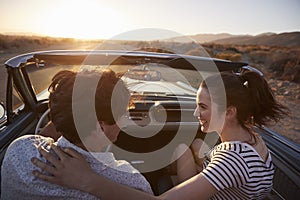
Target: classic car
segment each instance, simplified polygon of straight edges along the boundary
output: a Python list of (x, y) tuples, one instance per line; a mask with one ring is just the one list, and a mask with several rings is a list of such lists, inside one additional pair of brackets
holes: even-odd
[[(212, 146), (219, 142), (217, 135), (212, 134), (208, 136), (201, 132), (198, 121), (193, 115), (195, 104), (197, 87), (203, 78), (219, 71), (230, 71), (235, 74), (243, 70), (253, 70), (260, 72), (246, 63), (201, 57), (173, 54), (136, 51), (50, 51), (34, 52), (17, 56), (8, 60), (5, 64), (7, 71), (6, 99), (1, 99), (5, 104), (0, 105), (0, 148), (0, 155), (1, 163), (8, 145), (15, 139), (26, 134), (38, 134), (40, 129), (49, 121), (48, 112), (48, 93), (47, 89), (53, 75), (62, 69), (77, 70), (85, 70), (109, 67), (118, 73), (123, 74), (122, 78), (130, 90), (134, 104), (126, 115), (126, 127), (121, 130), (118, 141), (107, 150), (114, 152), (116, 158), (127, 160), (142, 173), (150, 183), (155, 194), (159, 194), (172, 187), (177, 175), (169, 171), (173, 163), (172, 154), (177, 145), (181, 143), (191, 144), (195, 137), (200, 137)], [(267, 127), (257, 127), (257, 132), (262, 136), (271, 152), (276, 171), (275, 172), (273, 189), (268, 198), (273, 199), (296, 199), (300, 194), (300, 146)], [(141, 66), (152, 70), (159, 74), (159, 79), (137, 79), (125, 73), (130, 73)]]
[(159, 81), (161, 78), (161, 73), (159, 71), (148, 69), (150, 68), (145, 65), (141, 65), (143, 66), (138, 66), (134, 68), (130, 69), (129, 69), (125, 75), (126, 76), (133, 79), (143, 80), (150, 81)]

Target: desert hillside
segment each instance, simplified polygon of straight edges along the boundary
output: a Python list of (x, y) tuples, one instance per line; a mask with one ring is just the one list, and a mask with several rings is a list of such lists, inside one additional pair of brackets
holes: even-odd
[(289, 47), (300, 47), (300, 32), (288, 32), (284, 33), (264, 33), (256, 35), (234, 35), (225, 33), (215, 34), (200, 34), (178, 37), (177, 37), (169, 39), (169, 41), (173, 41), (182, 42), (189, 40), (193, 40), (201, 44), (208, 43), (222, 44), (241, 45), (251, 45), (266, 46)]
[(300, 32), (291, 32), (289, 33), (279, 33), (281, 34), (270, 33), (262, 34), (254, 36), (237, 36), (226, 38), (219, 39), (212, 41), (210, 41), (219, 44), (225, 44), (246, 45), (262, 45), (267, 46), (288, 47), (300, 47)]
[[(4, 62), (8, 59), (19, 54), (35, 51), (45, 50), (64, 49), (120, 49), (121, 46), (123, 50), (140, 50), (164, 52), (185, 54), (197, 56), (204, 56), (230, 60), (244, 62), (261, 70), (270, 84), (276, 95), (276, 98), (290, 109), (290, 115), (278, 123), (272, 126), (273, 129), (300, 144), (300, 128), (299, 124), (300, 118), (300, 32), (295, 33), (271, 34), (264, 34), (257, 36), (243, 36), (236, 38), (229, 34), (213, 35), (206, 34), (201, 43), (191, 42), (187, 43), (179, 42), (175, 42), (170, 39), (163, 41), (112, 41), (90, 40), (80, 40), (69, 38), (57, 38), (32, 36), (16, 36), (0, 35), (0, 100), (5, 101), (6, 74)], [(199, 40), (204, 35), (197, 35)]]

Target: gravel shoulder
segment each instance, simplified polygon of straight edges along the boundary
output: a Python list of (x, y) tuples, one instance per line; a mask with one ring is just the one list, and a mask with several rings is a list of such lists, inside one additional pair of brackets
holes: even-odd
[(271, 79), (268, 81), (271, 87), (275, 94), (276, 99), (281, 103), (286, 106), (289, 110), (288, 116), (285, 117), (275, 124), (271, 125), (270, 127), (277, 132), (289, 138), (299, 144), (300, 144), (300, 84), (293, 83), (288, 81), (284, 81)]

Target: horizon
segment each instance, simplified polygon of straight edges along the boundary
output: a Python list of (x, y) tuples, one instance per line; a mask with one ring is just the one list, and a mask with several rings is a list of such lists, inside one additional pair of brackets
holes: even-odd
[[(108, 39), (100, 38), (80, 38), (70, 37), (56, 36), (44, 35), (36, 33), (32, 33), (12, 32), (0, 32), (0, 35), (8, 36), (31, 37), (47, 37), (61, 39), (65, 39), (84, 40), (89, 40), (93, 41), (102, 40), (122, 40), (127, 41), (125, 40), (131, 41), (129, 40), (136, 41), (134, 40), (136, 39), (126, 39), (112, 38)], [(253, 36), (253, 37), (261, 35), (275, 34), (276, 35), (288, 33), (300, 33), (300, 31), (289, 31), (291, 32), (285, 31), (287, 32), (281, 32), (277, 33), (273, 32), (268, 32), (260, 33), (255, 35), (247, 34), (242, 34), (236, 35), (238, 34), (224, 33), (202, 33), (190, 35), (182, 35), (178, 37), (191, 37), (199, 35), (220, 35), (227, 34), (231, 36), (229, 37), (242, 36)], [(152, 40), (164, 40), (173, 39), (173, 37), (169, 37), (171, 38), (156, 38)], [(149, 41), (153, 39), (146, 39), (145, 41)], [(142, 41), (144, 40), (136, 40), (137, 41)]]
[(121, 3), (116, 0), (45, 0), (41, 1), (29, 0), (2, 0), (0, 4), (0, 33), (7, 33), (14, 35), (21, 33), (26, 35), (70, 38), (81, 39), (112, 39), (125, 37), (150, 40), (153, 38), (169, 38), (181, 36), (191, 36), (199, 34), (213, 34), (250, 35), (254, 36), (266, 33), (273, 33), (278, 34), (288, 32), (299, 32), (300, 30), (300, 1), (296, 0), (284, 1), (286, 0), (254, 0), (250, 1), (230, 0), (226, 1), (220, 0), (205, 1), (203, 0), (187, 0), (183, 2), (179, 0), (165, 0), (163, 1), (155, 0), (148, 2), (137, 0), (126, 0)]

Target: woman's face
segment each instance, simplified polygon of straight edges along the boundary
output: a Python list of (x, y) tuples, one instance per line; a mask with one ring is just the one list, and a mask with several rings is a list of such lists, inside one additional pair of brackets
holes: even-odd
[(197, 93), (197, 101), (196, 99), (197, 106), (194, 112), (194, 116), (198, 118), (201, 128), (202, 132), (212, 132), (217, 131), (215, 132), (221, 133), (223, 126), (224, 121), (225, 113), (220, 113), (218, 110), (218, 106), (216, 103), (212, 102), (207, 88), (200, 87)]

